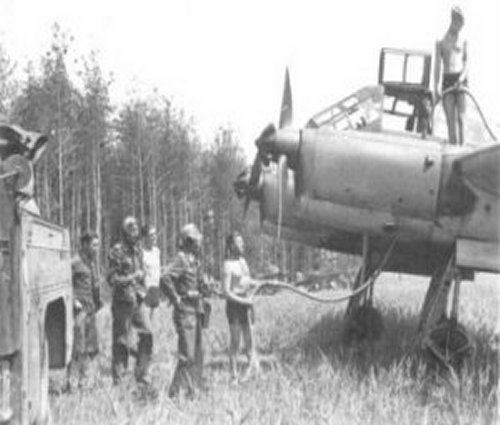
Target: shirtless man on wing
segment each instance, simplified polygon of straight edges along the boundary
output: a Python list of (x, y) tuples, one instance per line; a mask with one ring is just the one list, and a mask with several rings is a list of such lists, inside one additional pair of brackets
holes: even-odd
[[(454, 6), (451, 11), (451, 22), (449, 27), (443, 38), (436, 43), (434, 78), (435, 90), (436, 98), (439, 99), (446, 90), (453, 87), (467, 86), (467, 60), (468, 56), (467, 43), (461, 31), (464, 25), (464, 16), (461, 8)], [(443, 105), (447, 121), (449, 140), (450, 143), (463, 145), (464, 139), (465, 93), (457, 91), (445, 93), (443, 100)], [(441, 66), (443, 66), (443, 71), (441, 74)], [(457, 128), (458, 130), (458, 140), (457, 137)]]

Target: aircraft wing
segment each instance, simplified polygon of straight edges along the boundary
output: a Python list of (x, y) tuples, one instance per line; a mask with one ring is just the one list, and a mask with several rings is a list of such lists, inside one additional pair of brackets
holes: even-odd
[(495, 144), (477, 150), (454, 161), (453, 166), (464, 181), (477, 188), (500, 198), (500, 144)]

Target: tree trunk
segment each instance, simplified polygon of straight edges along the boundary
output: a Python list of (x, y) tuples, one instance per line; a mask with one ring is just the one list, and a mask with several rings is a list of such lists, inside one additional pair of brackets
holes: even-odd
[(150, 210), (150, 220), (155, 227), (158, 225), (158, 212), (159, 206), (157, 200), (157, 195), (156, 172), (156, 167), (154, 157), (152, 161), (151, 181), (150, 188), (151, 186), (150, 205), (151, 205)]
[(58, 146), (58, 168), (59, 190), (59, 224), (63, 226), (64, 220), (64, 193), (63, 170), (63, 160), (62, 145), (62, 141), (59, 133), (60, 131), (59, 128), (57, 132)]
[(90, 232), (91, 226), (91, 208), (90, 187), (88, 180), (86, 180), (85, 191), (86, 214), (86, 230)]
[[(93, 169), (93, 180), (94, 197), (95, 219), (95, 231), (99, 239), (101, 239), (102, 225), (102, 210), (101, 187), (101, 181), (100, 158), (100, 144), (98, 140), (93, 141), (93, 159), (92, 163)], [(97, 255), (97, 269), (100, 270), (100, 255)]]
[(144, 224), (145, 217), (145, 213), (144, 209), (145, 205), (144, 198), (144, 177), (143, 162), (141, 145), (141, 141), (138, 141), (139, 144), (138, 149), (139, 172), (139, 200), (140, 204), (139, 208), (140, 214), (140, 222)]
[(178, 220), (176, 212), (176, 206), (173, 194), (171, 191), (170, 198), (171, 221), (172, 224), (171, 229), (170, 250), (170, 251), (174, 256), (176, 249), (177, 233), (178, 227), (177, 220)]
[[(76, 196), (75, 205), (75, 226), (79, 228), (81, 226), (82, 222), (82, 202), (83, 194), (81, 181), (81, 177), (79, 178), (74, 178), (78, 181), (75, 187)], [(77, 231), (79, 230), (78, 228)]]
[(163, 216), (163, 225), (162, 232), (161, 245), (162, 263), (166, 263), (167, 259), (168, 241), (168, 232), (169, 228), (168, 225), (167, 204), (166, 193), (163, 193), (161, 199), (162, 208)]
[(77, 212), (76, 208), (78, 193), (78, 185), (76, 175), (76, 170), (72, 176), (72, 182), (71, 205), (71, 214), (70, 221), (71, 237), (72, 235), (71, 242), (72, 250), (76, 250), (77, 246), (76, 241), (77, 237)]
[(132, 173), (131, 177), (130, 175), (131, 183), (131, 202), (132, 210), (129, 212), (133, 215), (136, 216), (136, 199), (135, 180), (135, 173)]
[(45, 208), (45, 212), (46, 216), (49, 220), (52, 218), (51, 215), (50, 191), (49, 185), (48, 170), (48, 158), (45, 162), (43, 170), (43, 182), (44, 190)]

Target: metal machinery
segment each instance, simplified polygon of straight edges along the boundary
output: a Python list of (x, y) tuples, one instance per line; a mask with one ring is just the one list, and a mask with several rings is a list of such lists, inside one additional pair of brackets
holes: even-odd
[(33, 207), (32, 189), (33, 183), (33, 157), (30, 150), (30, 142), (38, 143), (43, 136), (26, 132), (18, 127), (0, 126), (0, 424), (50, 424), (50, 412), (48, 400), (48, 378), (49, 368), (65, 368), (70, 360), (72, 345), (73, 319), (70, 244), (68, 231), (41, 218)]
[[(475, 271), (500, 272), (499, 226), (500, 166), (500, 145), (483, 140), (475, 140), (470, 145), (458, 146), (432, 135), (433, 102), (429, 88), (431, 55), (425, 52), (393, 49), (381, 49), (378, 86), (365, 87), (314, 115), (303, 129), (293, 129), (290, 83), (287, 71), (279, 129), (270, 124), (256, 140), (257, 152), (250, 174), (240, 174), (235, 184), (236, 193), (245, 199), (245, 209), (252, 199), (259, 203), (263, 229), (269, 233), (338, 252), (362, 255), (363, 261), (354, 287), (359, 289), (382, 271), (386, 271), (433, 276), (424, 302), (416, 344), (445, 366), (457, 366), (472, 346), (457, 316), (461, 278), (472, 279)], [(347, 311), (348, 320), (368, 323), (376, 316), (372, 313), (373, 281), (361, 292), (351, 297)], [(398, 131), (386, 127), (395, 120), (403, 122)]]

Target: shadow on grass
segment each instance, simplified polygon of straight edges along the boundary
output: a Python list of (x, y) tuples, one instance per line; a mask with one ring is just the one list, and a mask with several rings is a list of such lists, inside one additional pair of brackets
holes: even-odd
[[(289, 366), (313, 368), (326, 361), (341, 367), (349, 367), (363, 374), (370, 370), (387, 369), (401, 364), (410, 365), (412, 370), (416, 372), (424, 359), (415, 346), (415, 340), (419, 316), (397, 308), (385, 308), (381, 313), (383, 328), (379, 338), (374, 338), (363, 341), (354, 341), (345, 335), (346, 318), (343, 312), (327, 313), (303, 336), (291, 342), (280, 350), (280, 360)], [(472, 354), (465, 363), (465, 372), (478, 391), (489, 393), (492, 388), (496, 388), (499, 377), (499, 354), (498, 349), (492, 346), (492, 332), (484, 328), (468, 329), (473, 346)]]
[(405, 358), (411, 352), (418, 322), (418, 317), (406, 315), (395, 309), (382, 313), (383, 328), (379, 338), (369, 338), (363, 341), (355, 341), (345, 334), (346, 319), (344, 312), (330, 313), (326, 314), (304, 335), (299, 339), (292, 342), (282, 350), (282, 360), (288, 363), (303, 363), (311, 366), (315, 366), (326, 358), (341, 363), (363, 367), (373, 365), (388, 366)]

